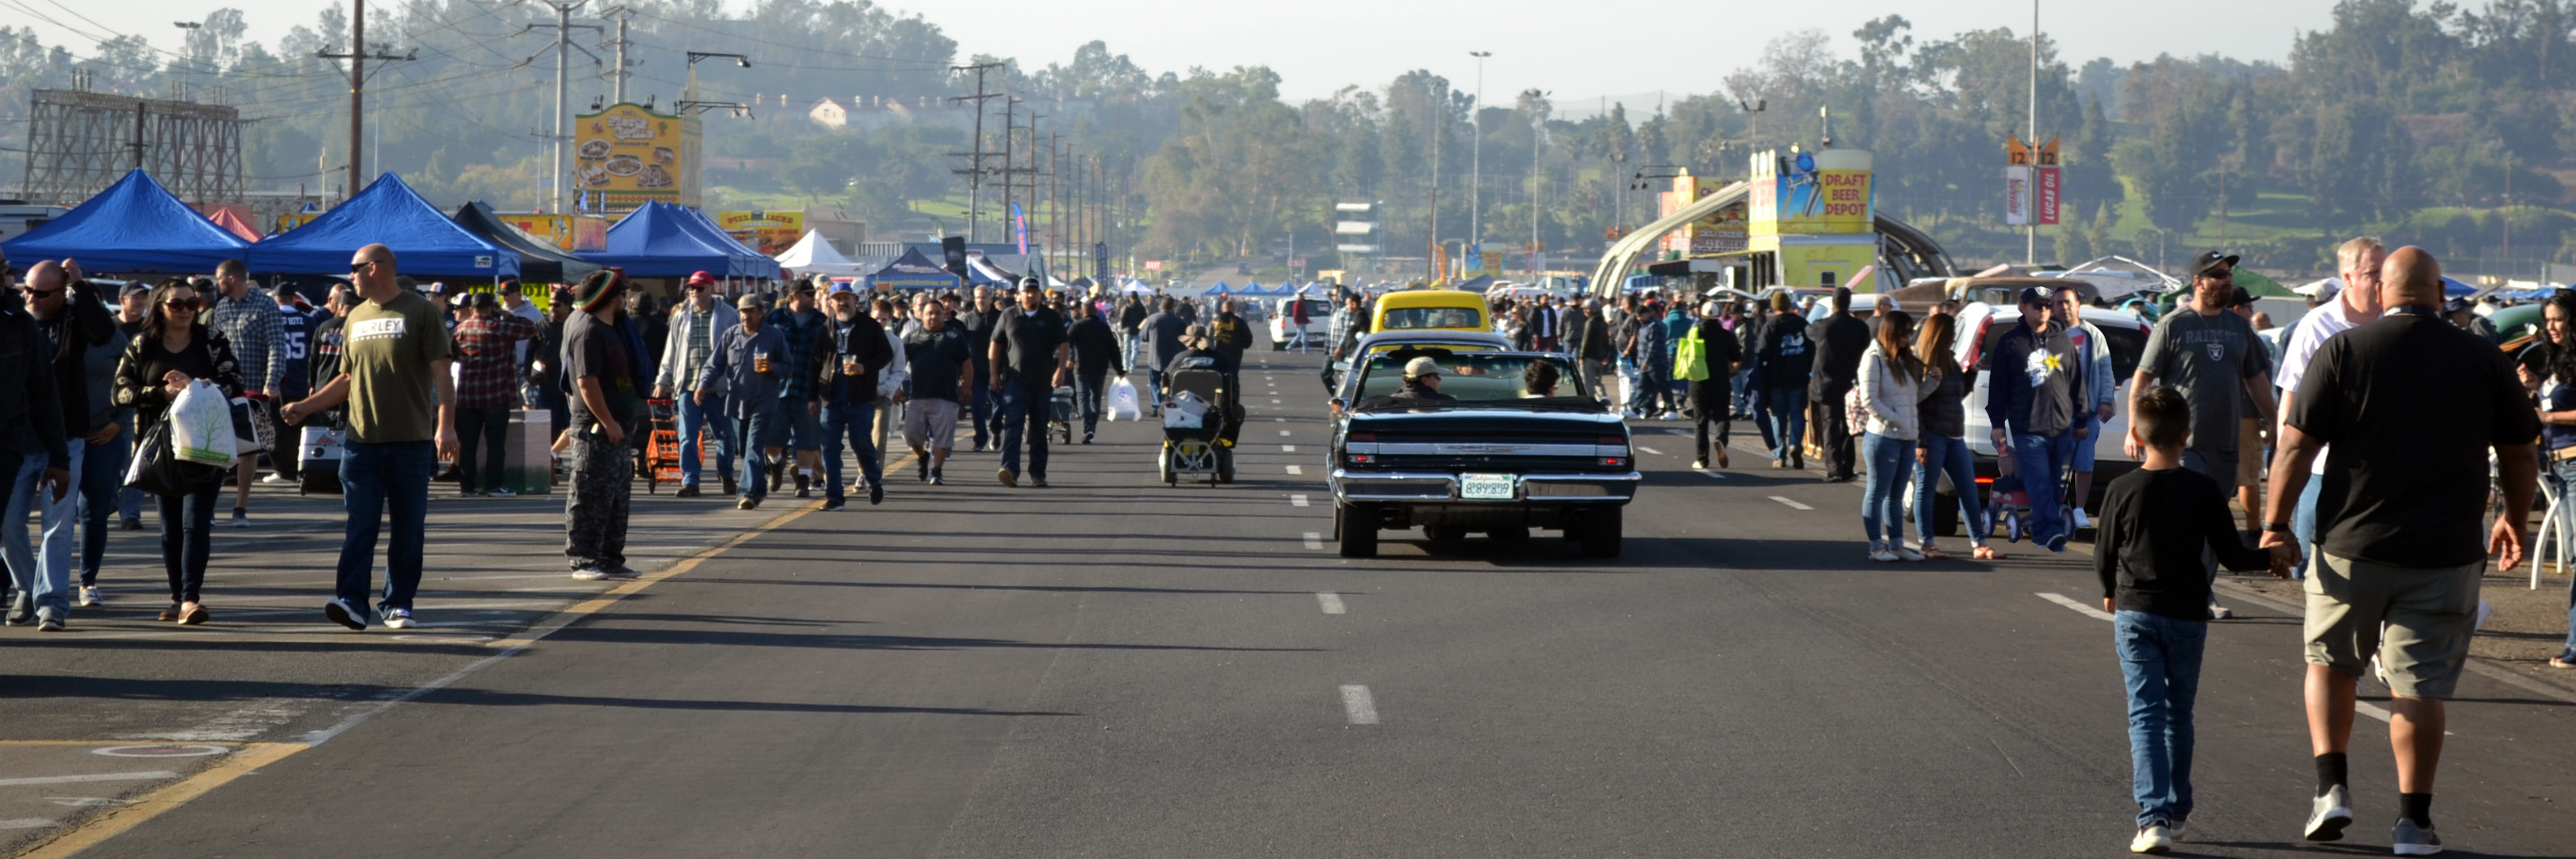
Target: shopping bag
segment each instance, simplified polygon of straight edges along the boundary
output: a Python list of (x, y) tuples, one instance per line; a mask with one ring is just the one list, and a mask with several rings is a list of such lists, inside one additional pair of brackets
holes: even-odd
[(1141, 408), (1136, 389), (1130, 380), (1122, 377), (1113, 382), (1110, 392), (1108, 408), (1108, 419), (1113, 421), (1122, 420), (1132, 421), (1141, 419)]
[(175, 455), (171, 437), (172, 422), (166, 419), (150, 427), (138, 444), (125, 477), (124, 486), (157, 496), (185, 495), (219, 483), (226, 472), (224, 468), (183, 460)]
[(1855, 438), (1865, 435), (1870, 416), (1861, 386), (1856, 385), (1844, 395), (1845, 413), (1844, 417), (1848, 434)]
[(1704, 381), (1710, 376), (1706, 363), (1706, 345), (1697, 325), (1692, 325), (1685, 337), (1678, 342), (1675, 351), (1675, 379), (1682, 381)]
[(239, 457), (254, 456), (275, 449), (274, 429), (267, 419), (265, 401), (236, 396), (229, 401), (229, 413), (235, 433), (235, 455)]
[(167, 412), (171, 449), (178, 459), (223, 468), (231, 468), (236, 458), (236, 439), (230, 403), (219, 388), (209, 382), (196, 380), (180, 393)]
[(1193, 392), (1183, 391), (1176, 394), (1164, 406), (1163, 423), (1166, 428), (1179, 429), (1201, 429), (1206, 427), (1206, 417), (1212, 406)]

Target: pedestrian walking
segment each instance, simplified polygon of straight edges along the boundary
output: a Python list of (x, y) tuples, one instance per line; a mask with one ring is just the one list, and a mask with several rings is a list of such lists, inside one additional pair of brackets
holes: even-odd
[(1106, 321), (1087, 308), (1077, 308), (1083, 317), (1072, 326), (1069, 336), (1075, 363), (1075, 399), (1081, 414), (1083, 444), (1093, 443), (1097, 423), (1103, 410), (1108, 376), (1113, 372), (1123, 379), (1128, 373), (1127, 366), (1119, 358), (1116, 341)]
[(971, 379), (973, 363), (969, 339), (962, 329), (949, 321), (943, 307), (920, 329), (906, 336), (898, 357), (910, 367), (910, 399), (905, 410), (902, 435), (916, 459), (917, 479), (944, 486), (943, 467), (951, 452), (961, 407), (970, 402), (976, 391)]
[(396, 286), (396, 256), (382, 244), (370, 244), (353, 255), (352, 276), (362, 301), (348, 313), (339, 375), (308, 398), (286, 407), (282, 416), (293, 425), (321, 410), (346, 402), (349, 427), (341, 467), (347, 523), (337, 569), (336, 596), (323, 608), (327, 618), (352, 630), (364, 630), (369, 620), (368, 598), (380, 525), (390, 510), (392, 537), (385, 561), (387, 576), (376, 614), (389, 629), (413, 627), (413, 603), (423, 568), (429, 483), (441, 457), (454, 457), (459, 445), (454, 422), (455, 392), (450, 372), (454, 354), (450, 335), (429, 300)]
[(2132, 852), (2165, 853), (2184, 829), (2194, 808), (2191, 774), (2196, 736), (2194, 711), (2206, 638), (2209, 579), (2203, 571), (2203, 555), (2215, 555), (2229, 570), (2250, 571), (2274, 567), (2269, 554), (2243, 543), (2218, 482), (2184, 466), (2185, 442), (2193, 424), (2189, 399), (2175, 388), (2161, 387), (2137, 395), (2130, 413), (2130, 434), (2145, 451), (2140, 468), (2115, 480), (2107, 490), (2095, 552), (2095, 571), (2101, 585), (2103, 611), (2113, 613), (2115, 649), (2125, 678), (2134, 799), (2138, 809)]
[(1732, 416), (1732, 382), (1734, 369), (1742, 363), (1744, 349), (1722, 317), (1732, 312), (1718, 301), (1704, 303), (1699, 320), (1676, 350), (1677, 374), (1689, 387), (1688, 403), (1694, 427), (1696, 454), (1692, 468), (1705, 471), (1710, 463), (1712, 426), (1714, 430), (1716, 463), (1721, 470), (1729, 466), (1728, 442)]
[[(2337, 252), (2340, 286), (2329, 283), (2332, 292), (2320, 292), (2320, 305), (2301, 317), (2288, 340), (2274, 383), (2286, 404), (2301, 388), (2314, 354), (2327, 340), (2347, 330), (2378, 319), (2382, 314), (2380, 272), (2389, 254), (2378, 238), (2358, 237), (2341, 244)], [(2293, 577), (2304, 578), (2304, 560), (2316, 543), (2316, 514), (2331, 449), (2322, 449), (2312, 462), (2310, 477), (2297, 497), (2291, 518), (2294, 549), (2301, 553), (2302, 561), (2292, 565)], [(2276, 425), (2274, 439), (2281, 438)], [(2285, 419), (2287, 408), (2278, 410)]]
[(1808, 393), (1820, 449), (1826, 469), (1825, 483), (1846, 482), (1855, 478), (1855, 442), (1849, 424), (1844, 398), (1857, 382), (1860, 357), (1873, 343), (1869, 326), (1850, 311), (1852, 294), (1848, 287), (1837, 287), (1832, 296), (1832, 312), (1807, 326), (1806, 338), (1813, 347), (1813, 364)]
[[(848, 284), (835, 284), (826, 303), (831, 317), (826, 329), (817, 333), (821, 355), (815, 389), (820, 404), (819, 421), (826, 511), (842, 510), (846, 503), (841, 464), (844, 439), (854, 451), (872, 506), (883, 502), (883, 479), (879, 449), (872, 437), (877, 421), (880, 376), (897, 358), (882, 326), (863, 310), (859, 293)], [(921, 312), (926, 325), (945, 315), (940, 305), (933, 301)]]
[(2080, 404), (2075, 418), (2083, 422), (2089, 438), (2075, 447), (2070, 467), (2072, 474), (2068, 509), (2071, 515), (2070, 528), (2089, 527), (2091, 523), (2085, 509), (2089, 499), (2102, 427), (2115, 414), (2114, 403), (2117, 389), (2108, 339), (2099, 328), (2082, 318), (2083, 301), (2076, 289), (2058, 289), (2057, 316), (2063, 320), (2070, 343), (2076, 349), (2078, 370), (2084, 375), (2089, 403)]
[[(2165, 315), (2152, 330), (2131, 381), (2131, 396), (2162, 383), (2176, 388), (2191, 400), (2195, 423), (2186, 454), (2186, 464), (2219, 483), (2224, 494), (2234, 495), (2240, 478), (2239, 455), (2260, 456), (2260, 446), (2249, 452), (2240, 451), (2240, 406), (2249, 397), (2268, 427), (2274, 402), (2270, 382), (2269, 353), (2245, 319), (2228, 311), (2235, 291), (2232, 269), (2239, 257), (2209, 250), (2194, 258), (2192, 307)], [(2213, 620), (2232, 617), (2232, 611), (2214, 601), (2208, 608)], [(2123, 447), (2134, 457), (2141, 453), (2135, 440), (2126, 440)], [(2213, 577), (2218, 569), (2214, 563), (2206, 568)]]
[[(2576, 292), (2558, 290), (2543, 304), (2545, 343), (2536, 372), (2527, 365), (2519, 367), (2527, 384), (2537, 381), (2537, 415), (2542, 424), (2541, 449), (2546, 463), (2539, 477), (2561, 503), (2576, 486)], [(2561, 652), (2546, 661), (2551, 668), (2576, 669), (2576, 579), (2571, 579), (2569, 594), (2569, 635)], [(2569, 541), (2576, 538), (2576, 522), (2562, 515), (2556, 522), (2561, 571), (2568, 571)], [(2313, 497), (2316, 488), (2312, 485), (2306, 496)]]
[(1004, 486), (1018, 486), (1021, 439), (1026, 436), (1030, 477), (1034, 486), (1044, 488), (1047, 462), (1046, 411), (1053, 388), (1062, 386), (1071, 369), (1070, 350), (1062, 317), (1043, 306), (1043, 289), (1036, 278), (1025, 278), (1020, 282), (1019, 307), (1003, 316), (995, 326), (987, 354), (991, 387), (1000, 399), (1002, 459), (996, 476)]
[[(785, 308), (771, 314), (766, 323), (778, 329), (784, 340), (785, 375), (779, 394), (785, 448), (792, 452), (796, 498), (811, 498), (813, 473), (821, 452), (820, 402), (816, 390), (826, 344), (825, 335), (833, 323), (819, 308), (815, 282), (799, 280), (789, 287)], [(768, 478), (770, 492), (780, 492), (789, 462), (784, 458), (772, 462)]]
[(1188, 325), (1178, 312), (1179, 301), (1165, 296), (1161, 301), (1161, 310), (1143, 321), (1141, 330), (1145, 346), (1145, 365), (1148, 375), (1147, 395), (1153, 402), (1149, 404), (1153, 417), (1160, 414), (1160, 397), (1152, 392), (1162, 391), (1162, 375), (1169, 362), (1186, 349), (1180, 340)]
[(1911, 317), (1901, 311), (1886, 311), (1871, 344), (1859, 357), (1855, 382), (1866, 417), (1861, 453), (1869, 468), (1862, 503), (1862, 522), (1869, 541), (1868, 559), (1881, 562), (1925, 560), (1923, 554), (1904, 545), (1903, 489), (1911, 478), (1920, 430), (1919, 404), (1927, 375), (1925, 364), (1913, 352)]
[(995, 328), (1003, 314), (990, 286), (980, 286), (975, 289), (973, 308), (952, 321), (966, 335), (972, 355), (970, 382), (976, 388), (964, 408), (971, 423), (973, 450), (979, 453), (990, 449), (993, 443), (990, 425), (998, 414), (997, 391), (989, 385), (994, 369), (989, 358), (989, 347)]
[(729, 421), (722, 419), (726, 407), (722, 398), (703, 400), (695, 394), (707, 385), (707, 368), (718, 336), (741, 325), (737, 311), (717, 300), (715, 278), (702, 270), (691, 275), (684, 285), (686, 295), (670, 315), (663, 353), (668, 359), (657, 364), (656, 398), (676, 400), (676, 440), (679, 446), (680, 484), (673, 497), (695, 497), (700, 494), (703, 448), (711, 436), (717, 451), (717, 468), (724, 495), (734, 495), (737, 489), (734, 469), (735, 445)]
[[(228, 340), (240, 362), (244, 380), (250, 387), (244, 395), (258, 400), (249, 411), (252, 420), (265, 420), (268, 409), (283, 401), (280, 383), (287, 365), (287, 345), (282, 332), (282, 313), (273, 298), (253, 293), (243, 262), (228, 259), (217, 265), (216, 290), (206, 324)], [(256, 455), (236, 461), (235, 497), (230, 520), (234, 528), (248, 527), (247, 506), (251, 484), (257, 477)]]
[[(72, 602), (71, 572), (75, 553), (75, 499), (70, 491), (82, 470), (85, 439), (92, 431), (85, 363), (89, 346), (113, 334), (113, 322), (92, 289), (54, 261), (34, 264), (17, 290), (24, 309), (0, 327), (14, 335), (31, 326), (36, 336), (0, 340), (20, 344), (18, 366), (0, 366), (11, 378), (0, 381), (26, 395), (29, 412), (15, 416), (38, 434), (43, 457), (28, 449), (16, 460), (0, 530), (14, 597), (6, 615), (9, 625), (35, 623), (40, 631), (64, 631)], [(39, 544), (30, 542), (27, 526), (32, 519), (40, 529)]]
[(1773, 293), (1771, 300), (1773, 311), (1759, 337), (1758, 358), (1770, 416), (1770, 434), (1773, 439), (1772, 468), (1803, 468), (1803, 441), (1808, 395), (1814, 367), (1805, 320), (1794, 314), (1788, 293)]
[(643, 376), (640, 332), (630, 340), (623, 295), (628, 286), (621, 269), (605, 268), (587, 275), (565, 303), (573, 314), (564, 322), (561, 351), (553, 357), (569, 387), (568, 490), (566, 497), (566, 558), (575, 579), (637, 578), (641, 573), (627, 564), (626, 549), (635, 458), (632, 432), (649, 424), (638, 380)]
[[(279, 339), (282, 346), (282, 369), (278, 376), (279, 395), (269, 400), (271, 407), (303, 398), (310, 395), (309, 372), (311, 335), (321, 313), (307, 305), (290, 284), (281, 281), (270, 293), (279, 310)], [(260, 480), (264, 483), (283, 484), (297, 482), (299, 474), (295, 445), (285, 442), (285, 432), (276, 434), (279, 440), (268, 453), (272, 472)]]
[[(135, 280), (127, 284), (118, 296), (117, 323), (120, 332), (127, 344), (140, 337), (143, 323), (155, 309), (152, 300), (154, 285)], [(139, 490), (121, 487), (124, 472), (121, 468), (117, 476), (120, 486), (116, 493), (119, 530), (141, 530), (140, 516), (146, 494)], [(133, 408), (120, 406), (120, 413), (123, 429), (117, 447), (127, 453), (129, 465), (136, 433)], [(104, 361), (112, 375), (121, 361), (123, 354), (122, 350)], [(113, 379), (107, 399), (114, 402)]]
[[(2304, 836), (2311, 841), (2337, 841), (2352, 819), (2346, 765), (2357, 683), (2374, 653), (2389, 689), (2390, 738), (2396, 761), (2400, 811), (2390, 837), (2398, 855), (2429, 855), (2443, 848), (2429, 813), (2446, 724), (2444, 701), (2453, 694), (2467, 658), (2486, 556), (2494, 553), (2499, 569), (2517, 565), (2527, 547), (2524, 531), (2540, 468), (2532, 446), (2541, 426), (2509, 360), (2490, 343), (2441, 320), (2442, 281), (2438, 261), (2420, 248), (2404, 247), (2391, 254), (2380, 276), (2383, 316), (2324, 342), (2312, 359), (2283, 428), (2271, 474), (2280, 484), (2266, 499), (2263, 544), (2285, 563), (2298, 553), (2289, 540), (2290, 502), (2303, 488), (2320, 445), (2332, 444), (2318, 516), (2319, 549), (2306, 564), (2306, 705), (2319, 782)], [(2489, 499), (2490, 450), (2502, 512), (2490, 528), (2481, 527)]]
[(1935, 313), (1926, 317), (1916, 336), (1915, 353), (1925, 364), (1926, 378), (1917, 410), (1920, 423), (1915, 454), (1920, 477), (1916, 482), (1913, 508), (1920, 553), (1927, 560), (1948, 560), (1950, 556), (1936, 545), (1934, 522), (1938, 500), (1937, 486), (1943, 476), (1948, 476), (1972, 550), (1972, 556), (1981, 560), (1995, 560), (2003, 557), (1987, 544), (1988, 529), (1983, 527), (1974, 457), (1966, 442), (1965, 401), (1977, 378), (1958, 363), (1955, 354), (1958, 318), (1954, 314)]
[[(1311, 339), (1308, 330), (1311, 320), (1311, 313), (1305, 293), (1301, 292), (1288, 300), (1287, 328), (1295, 347), (1301, 355), (1310, 353)], [(1134, 356), (1130, 354), (1127, 361), (1130, 366), (1134, 366)]]
[[(74, 602), (81, 607), (95, 606), (104, 600), (97, 581), (106, 548), (110, 520), (122, 510), (123, 476), (129, 465), (132, 448), (132, 409), (116, 405), (115, 376), (126, 347), (133, 339), (122, 322), (111, 315), (106, 338), (92, 343), (82, 357), (83, 382), (89, 413), (81, 425), (88, 428), (82, 440), (84, 446), (74, 515), (80, 526)], [(91, 307), (98, 307), (96, 286), (91, 284), (86, 299)]]
[(1987, 406), (1992, 442), (2000, 458), (2009, 458), (2025, 489), (2032, 512), (2030, 534), (2034, 544), (2062, 554), (2071, 529), (2060, 508), (2061, 477), (2071, 465), (2074, 447), (2090, 438), (2088, 428), (2075, 418), (2079, 403), (2091, 402), (2075, 351), (2062, 323), (2052, 318), (2057, 304), (2050, 288), (2029, 286), (2019, 294), (2019, 320), (1993, 346)]
[(780, 454), (784, 431), (779, 393), (787, 370), (785, 363), (786, 340), (776, 327), (764, 325), (766, 315), (759, 296), (746, 293), (735, 302), (739, 323), (716, 337), (699, 385), (692, 395), (702, 408), (722, 408), (721, 416), (730, 423), (733, 438), (740, 440), (740, 494), (736, 509), (755, 510), (766, 497), (768, 486), (768, 460)]
[[(876, 454), (878, 472), (882, 472), (886, 453), (891, 447), (891, 441), (900, 438), (905, 413), (909, 410), (906, 391), (910, 381), (910, 368), (903, 351), (903, 331), (918, 330), (920, 320), (913, 320), (898, 326), (894, 313), (895, 302), (881, 298), (870, 302), (870, 317), (883, 330), (893, 357), (889, 365), (878, 375), (878, 393), (871, 431), (871, 443)], [(946, 304), (940, 304), (941, 318), (951, 320), (948, 327), (957, 328)], [(854, 489), (865, 488), (855, 484)]]
[[(236, 358), (221, 333), (197, 324), (203, 301), (185, 279), (165, 280), (150, 293), (150, 313), (120, 359), (114, 397), (118, 405), (135, 409), (136, 427), (144, 433), (161, 424), (174, 399), (195, 380), (209, 381), (228, 397), (240, 395), (244, 386)], [(211, 553), (211, 528), (221, 483), (212, 480), (182, 492), (156, 496), (161, 552), (170, 594), (170, 607), (159, 614), (159, 620), (194, 625), (211, 619), (200, 598)]]
[(494, 296), (477, 292), (466, 297), (463, 317), (452, 333), (457, 365), (455, 418), (461, 446), (458, 463), (460, 497), (513, 497), (516, 493), (503, 485), (507, 432), (511, 417), (520, 403), (520, 368), (518, 346), (543, 332), (539, 325), (505, 311)]
[(1210, 327), (1211, 336), (1216, 348), (1225, 350), (1236, 365), (1240, 366), (1242, 354), (1252, 345), (1251, 327), (1236, 311), (1236, 303), (1232, 297), (1218, 300), (1216, 317)]

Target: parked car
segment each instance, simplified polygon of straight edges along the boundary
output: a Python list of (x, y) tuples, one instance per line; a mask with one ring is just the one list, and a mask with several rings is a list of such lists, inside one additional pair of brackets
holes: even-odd
[(1290, 330), (1294, 327), (1292, 308), (1299, 303), (1303, 304), (1308, 320), (1303, 328), (1308, 343), (1315, 348), (1330, 348), (1333, 344), (1325, 341), (1330, 333), (1330, 323), (1333, 310), (1332, 303), (1320, 298), (1297, 296), (1278, 299), (1271, 307), (1267, 328), (1274, 351), (1284, 350), (1295, 338)]

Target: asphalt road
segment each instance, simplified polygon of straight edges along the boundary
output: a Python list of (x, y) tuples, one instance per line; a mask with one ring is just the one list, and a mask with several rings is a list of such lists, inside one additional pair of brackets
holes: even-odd
[[(1390, 534), (1380, 558), (1348, 562), (1332, 554), (1316, 359), (1256, 352), (1246, 378), (1253, 395), (1237, 484), (1167, 488), (1153, 481), (1152, 426), (1104, 424), (1099, 445), (1057, 447), (1049, 490), (998, 486), (990, 454), (962, 454), (938, 488), (896, 470), (885, 506), (784, 514), (742, 540), (623, 594), (470, 641), (383, 644), (384, 634), (290, 635), (210, 649), (199, 636), (29, 646), (24, 629), (0, 634), (0, 833), (85, 857), (520, 856), (1208, 857), (1213, 856), (2085, 856), (2123, 853), (2132, 819), (2121, 688), (2105, 622), (2045, 596), (2094, 605), (2088, 556), (2018, 553), (2002, 563), (1869, 564), (1857, 539), (1857, 490), (1757, 467), (1709, 476), (1688, 471), (1690, 439), (1641, 429), (1647, 487), (1627, 515), (1626, 557), (1591, 562), (1549, 535), (1518, 548)], [(2180, 855), (2262, 856), (2317, 852), (2295, 842), (2312, 778), (2299, 703), (2296, 618), (2242, 602), (2240, 619), (2213, 629), (2200, 703), (2199, 806)], [(2473, 675), (2455, 704), (2436, 817), (2455, 855), (2566, 856), (2576, 842), (2576, 703)], [(2382, 853), (2395, 799), (2382, 722), (2361, 720), (2352, 769), (2361, 821), (2339, 853)], [(235, 727), (195, 753), (184, 734), (120, 719), (136, 707)], [(715, 503), (652, 499), (639, 508), (717, 512)], [(119, 755), (193, 755), (181, 763), (136, 763)]]

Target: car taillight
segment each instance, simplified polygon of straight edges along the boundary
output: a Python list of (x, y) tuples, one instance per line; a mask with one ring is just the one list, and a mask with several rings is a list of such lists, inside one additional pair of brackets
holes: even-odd
[(1629, 439), (1623, 435), (1603, 435), (1596, 438), (1596, 444), (1612, 446), (1625, 446), (1629, 444)]
[(1995, 317), (1990, 314), (1980, 320), (1974, 337), (1969, 339), (1966, 359), (1961, 366), (1974, 369), (1982, 360), (1982, 351), (1988, 331)]
[(1976, 484), (1991, 484), (1995, 482), (1995, 478), (1991, 477), (1978, 477), (1973, 479)]
[(1600, 465), (1614, 467), (1626, 465), (1628, 461), (1626, 457), (1603, 457)]
[(1373, 443), (1377, 441), (1375, 434), (1372, 432), (1355, 432), (1348, 433), (1346, 440), (1347, 442), (1356, 443)]

